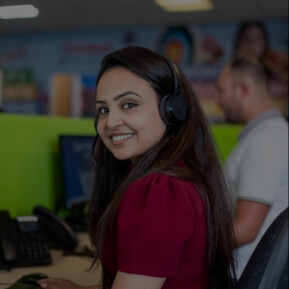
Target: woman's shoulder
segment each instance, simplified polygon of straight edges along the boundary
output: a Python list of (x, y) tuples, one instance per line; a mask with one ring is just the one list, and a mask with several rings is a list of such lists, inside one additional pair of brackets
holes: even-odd
[(139, 185), (143, 186), (145, 185), (162, 183), (173, 182), (182, 182), (183, 180), (175, 175), (177, 174), (172, 173), (174, 170), (174, 173), (177, 169), (178, 171), (185, 170), (190, 170), (190, 168), (186, 165), (184, 161), (183, 160), (176, 163), (178, 164), (173, 165), (169, 168), (162, 171), (153, 170), (148, 173), (146, 173), (133, 182), (130, 186), (135, 186)]
[(131, 187), (139, 186), (144, 187), (150, 188), (155, 186), (159, 187), (160, 186), (164, 188), (166, 187), (170, 187), (172, 185), (179, 185), (187, 181), (184, 180), (176, 176), (168, 171), (164, 172), (152, 172), (141, 177), (134, 181), (130, 186)]
[(136, 216), (144, 216), (157, 214), (157, 218), (160, 218), (160, 215), (168, 217), (172, 215), (176, 218), (184, 223), (190, 223), (189, 227), (194, 227), (194, 220), (199, 219), (200, 215), (204, 216), (205, 207), (201, 194), (193, 182), (174, 177), (169, 175), (158, 173), (150, 173), (150, 174), (138, 179), (128, 187), (123, 196), (119, 206), (119, 215), (126, 217), (123, 219), (136, 218)]
[(131, 198), (153, 199), (154, 201), (159, 200), (179, 202), (186, 202), (195, 198), (199, 198), (199, 193), (193, 181), (186, 180), (164, 173), (153, 172), (140, 178), (133, 182), (127, 189), (125, 195), (126, 197)]

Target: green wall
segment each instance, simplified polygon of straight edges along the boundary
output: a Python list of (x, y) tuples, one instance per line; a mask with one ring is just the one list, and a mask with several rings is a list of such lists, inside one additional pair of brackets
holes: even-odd
[[(20, 215), (28, 215), (32, 213), (34, 206), (40, 204), (51, 209), (55, 209), (55, 202), (62, 193), (61, 174), (59, 159), (58, 139), (58, 135), (63, 134), (74, 134), (95, 135), (93, 123), (92, 119), (61, 118), (42, 116), (31, 116), (0, 114), (0, 210), (7, 209), (13, 217)], [(223, 125), (212, 125), (212, 132), (220, 151), (220, 156), (223, 163), (230, 151), (236, 143), (236, 137), (240, 130), (241, 126)]]

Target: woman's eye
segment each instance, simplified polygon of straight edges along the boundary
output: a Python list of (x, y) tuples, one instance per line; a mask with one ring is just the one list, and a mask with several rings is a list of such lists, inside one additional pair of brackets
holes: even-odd
[(133, 108), (137, 106), (137, 104), (132, 102), (128, 102), (124, 104), (123, 107), (125, 109), (129, 109)]
[(108, 111), (108, 109), (104, 107), (100, 107), (98, 110), (98, 115), (103, 115), (107, 113)]

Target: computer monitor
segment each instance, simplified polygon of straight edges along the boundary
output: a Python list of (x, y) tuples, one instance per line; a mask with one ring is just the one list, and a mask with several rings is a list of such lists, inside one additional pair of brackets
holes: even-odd
[(62, 168), (62, 172), (64, 192), (64, 198), (66, 209), (73, 209), (74, 206), (85, 204), (89, 201), (93, 189), (94, 175), (94, 166), (92, 162), (93, 159), (92, 154), (94, 136), (82, 135), (60, 135), (59, 138), (60, 152), (60, 156)]

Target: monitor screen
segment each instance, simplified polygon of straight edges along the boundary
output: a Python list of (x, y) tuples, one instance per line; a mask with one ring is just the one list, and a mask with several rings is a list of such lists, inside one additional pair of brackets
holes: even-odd
[(92, 162), (92, 151), (94, 136), (72, 135), (60, 135), (59, 137), (60, 153), (62, 168), (63, 183), (65, 196), (65, 205), (67, 209), (71, 209), (73, 205), (77, 205), (79, 204), (88, 202), (90, 198), (93, 187), (94, 170), (94, 166)]

